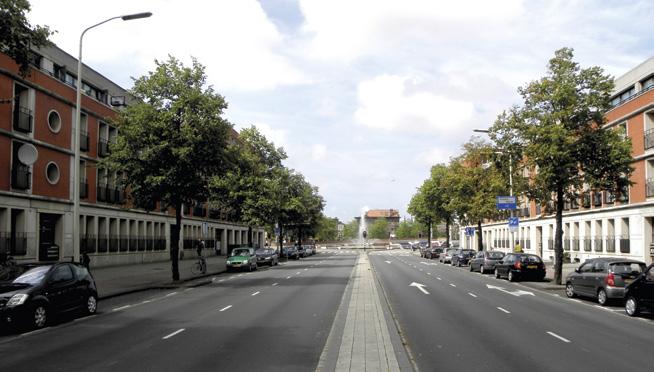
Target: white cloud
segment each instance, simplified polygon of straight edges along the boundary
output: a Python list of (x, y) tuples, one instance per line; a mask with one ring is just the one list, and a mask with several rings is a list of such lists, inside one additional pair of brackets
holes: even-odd
[(274, 143), (275, 147), (284, 147), (288, 152), (287, 131), (283, 129), (276, 129), (266, 123), (258, 122), (253, 125), (270, 141)]
[(428, 149), (419, 153), (415, 156), (415, 160), (421, 164), (428, 166), (432, 166), (438, 163), (449, 163), (450, 158), (456, 154), (452, 149), (444, 147), (433, 147), (435, 148)]
[(325, 145), (321, 144), (314, 144), (312, 147), (312, 159), (316, 161), (321, 161), (326, 159), (327, 157), (327, 149)]
[(400, 130), (405, 133), (416, 132), (428, 132), (451, 133), (473, 116), (473, 105), (468, 102), (454, 100), (426, 91), (408, 92), (414, 82), (410, 78), (392, 75), (382, 75), (371, 80), (360, 83), (358, 87), (358, 95), (359, 107), (355, 113), (355, 117), (358, 122), (370, 128), (392, 130)]

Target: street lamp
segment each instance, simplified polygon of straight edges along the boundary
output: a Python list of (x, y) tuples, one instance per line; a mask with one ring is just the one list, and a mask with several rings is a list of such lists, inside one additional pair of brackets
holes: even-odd
[(149, 17), (153, 14), (150, 12), (138, 13), (120, 16), (112, 17), (87, 28), (81, 33), (79, 41), (79, 50), (77, 70), (76, 105), (74, 144), (74, 164), (73, 168), (74, 182), (73, 186), (74, 192), (73, 198), (74, 202), (73, 219), (73, 259), (76, 263), (80, 261), (80, 227), (79, 223), (80, 213), (80, 173), (79, 169), (80, 157), (81, 116), (81, 100), (82, 76), (82, 44), (85, 33), (91, 29), (118, 18), (126, 21)]

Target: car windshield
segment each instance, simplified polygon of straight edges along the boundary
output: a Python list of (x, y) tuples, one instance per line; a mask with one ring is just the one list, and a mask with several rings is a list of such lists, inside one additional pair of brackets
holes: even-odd
[(51, 266), (39, 266), (30, 269), (26, 271), (19, 276), (15, 279), (13, 281), (14, 284), (24, 284), (35, 285), (41, 283), (49, 270), (50, 270)]
[(232, 256), (242, 256), (249, 255), (249, 250), (247, 249), (236, 249), (232, 252)]
[(257, 254), (265, 254), (269, 253), (269, 251), (265, 249), (259, 249), (254, 252)]
[(634, 262), (622, 262), (618, 263), (615, 263), (611, 265), (613, 273), (617, 274), (630, 273), (634, 273), (639, 274), (645, 271), (646, 266), (642, 263)]
[(541, 259), (537, 256), (530, 255), (520, 256), (520, 261), (524, 263), (540, 263), (541, 261)]
[(504, 253), (502, 252), (488, 252), (488, 257), (492, 259), (500, 259), (504, 257)]

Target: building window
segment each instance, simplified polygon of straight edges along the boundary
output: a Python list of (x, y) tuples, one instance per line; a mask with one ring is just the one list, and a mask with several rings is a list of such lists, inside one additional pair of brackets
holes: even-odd
[(646, 79), (641, 82), (642, 87), (642, 91), (646, 91), (651, 89), (654, 88), (654, 76), (652, 76)]
[(30, 102), (30, 89), (20, 84), (14, 84), (14, 96), (13, 119), (13, 129), (24, 133), (28, 133), (32, 132), (33, 113)]
[(23, 163), (19, 160), (18, 155), (19, 149), (25, 144), (14, 140), (13, 145), (12, 157), (11, 184), (13, 189), (24, 190), (29, 190), (31, 187), (31, 167)]
[(80, 126), (80, 150), (85, 152), (89, 151), (89, 147), (88, 124), (88, 118), (87, 114), (83, 113), (81, 113), (80, 120), (81, 125)]
[(49, 183), (53, 185), (57, 184), (60, 178), (60, 172), (59, 168), (55, 162), (49, 162), (46, 167), (46, 178)]
[(59, 133), (59, 132), (61, 128), (61, 120), (60, 116), (58, 112), (54, 110), (51, 110), (48, 114), (48, 126), (50, 130), (54, 133)]

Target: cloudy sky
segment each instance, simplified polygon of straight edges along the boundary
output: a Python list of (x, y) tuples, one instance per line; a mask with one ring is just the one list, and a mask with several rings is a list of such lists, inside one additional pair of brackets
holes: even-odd
[(434, 163), (447, 162), (470, 137), (474, 128), (487, 128), (502, 110), (519, 101), (515, 88), (542, 75), (548, 60), (559, 47), (574, 47), (577, 59), (583, 66), (598, 65), (616, 77), (653, 55), (654, 42), (650, 18), (654, 11), (654, 1), (616, 1), (422, 0), (129, 0), (96, 1), (84, 0), (31, 0), (32, 8), (29, 18), (33, 24), (45, 24), (58, 31), (51, 39), (60, 47), (76, 57), (79, 35), (84, 28), (112, 16), (147, 11), (154, 13), (151, 18), (126, 22), (115, 20), (85, 35), (84, 62), (125, 88), (131, 88), (131, 77), (138, 77), (153, 69), (155, 59), (165, 59), (168, 53), (188, 62), (193, 55), (206, 66), (210, 82), (230, 102), (226, 117), (239, 128), (255, 125), (290, 155), (286, 165), (303, 173), (326, 199), (326, 214), (349, 222), (363, 207), (399, 209), (404, 217), (407, 203)]

